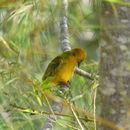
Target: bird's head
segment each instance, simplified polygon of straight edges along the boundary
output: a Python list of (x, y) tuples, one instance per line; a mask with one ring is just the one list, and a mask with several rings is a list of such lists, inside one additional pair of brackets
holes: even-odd
[(73, 57), (74, 55), (76, 59), (78, 64), (80, 64), (86, 57), (87, 56), (85, 51), (81, 48), (77, 47), (78, 48), (73, 48), (71, 51), (73, 55)]

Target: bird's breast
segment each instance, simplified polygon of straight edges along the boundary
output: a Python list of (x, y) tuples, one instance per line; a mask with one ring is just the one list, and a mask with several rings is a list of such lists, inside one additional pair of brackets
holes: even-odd
[(73, 74), (75, 66), (76, 66), (76, 63), (74, 62), (69, 61), (71, 62), (69, 63), (64, 63), (64, 65), (62, 66), (58, 75), (58, 80), (59, 78), (61, 82), (68, 82)]

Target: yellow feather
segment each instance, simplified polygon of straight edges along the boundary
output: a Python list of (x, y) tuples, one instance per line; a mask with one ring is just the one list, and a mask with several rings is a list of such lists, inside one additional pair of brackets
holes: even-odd
[(43, 81), (49, 77), (52, 77), (52, 81), (48, 84), (51, 85), (56, 85), (63, 84), (61, 83), (67, 84), (67, 83), (71, 78), (73, 74), (74, 70), (74, 69), (78, 63), (85, 59), (86, 57), (86, 55), (85, 50), (84, 52), (82, 48), (75, 48), (71, 50), (63, 53), (52, 60), (49, 64), (42, 79), (43, 79)]

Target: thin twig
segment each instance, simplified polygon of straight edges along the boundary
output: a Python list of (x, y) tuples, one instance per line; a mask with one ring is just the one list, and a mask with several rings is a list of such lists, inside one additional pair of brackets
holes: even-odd
[(76, 120), (77, 120), (78, 123), (81, 128), (81, 130), (85, 130), (84, 129), (78, 117), (72, 107), (71, 108), (71, 109), (74, 115)]
[(96, 98), (97, 92), (97, 88), (95, 88), (94, 91), (94, 126), (95, 128), (94, 129), (96, 130)]
[[(56, 115), (62, 117), (75, 118), (75, 116), (74, 115), (59, 113), (53, 113), (45, 111), (34, 110), (26, 108), (20, 106), (20, 107), (16, 105), (12, 104), (9, 105), (13, 107), (13, 110), (11, 110), (1, 111), (1, 113), (16, 112), (21, 112), (28, 113), (32, 115)], [(93, 122), (93, 120), (92, 119), (88, 119), (81, 117), (77, 116), (77, 118), (86, 122)]]

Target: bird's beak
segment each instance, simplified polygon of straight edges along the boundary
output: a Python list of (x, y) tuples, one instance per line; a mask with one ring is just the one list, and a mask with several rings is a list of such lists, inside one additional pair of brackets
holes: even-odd
[(78, 62), (78, 67), (79, 67), (82, 61), (82, 60)]

